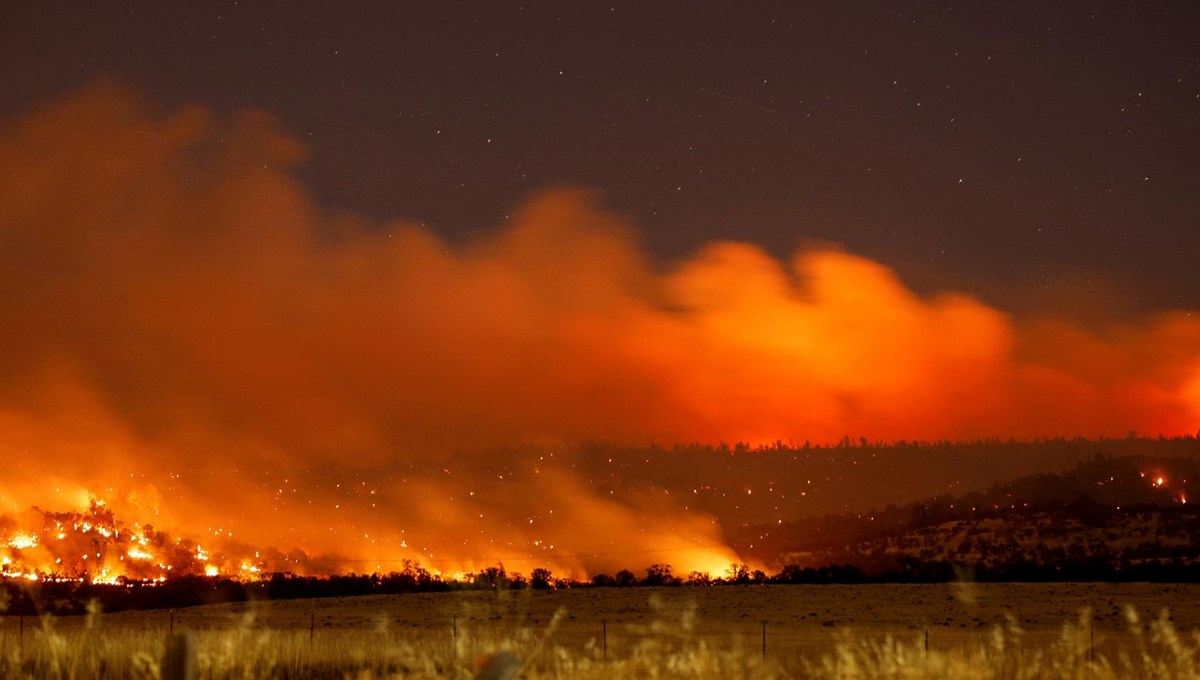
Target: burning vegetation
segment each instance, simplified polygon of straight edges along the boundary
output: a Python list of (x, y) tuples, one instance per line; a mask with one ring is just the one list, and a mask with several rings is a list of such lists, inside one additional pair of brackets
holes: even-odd
[[(174, 538), (149, 524), (127, 525), (101, 500), (91, 499), (86, 510), (79, 512), (55, 512), (34, 508), (25, 514), (26, 524), (20, 524), (10, 519), (0, 524), (0, 577), (39, 581), (70, 581), (110, 584), (133, 582), (160, 583), (169, 578), (200, 575), (242, 578), (256, 578), (269, 566), (259, 553), (246, 555), (207, 551), (199, 542), (185, 538)], [(274, 568), (283, 570), (287, 564), (277, 564)]]
[[(784, 567), (819, 569), (850, 563), (868, 578), (890, 573), (910, 560), (970, 563), (1011, 573), (1021, 564), (1060, 569), (1067, 556), (1096, 558), (1093, 567), (1174, 556), (1184, 568), (1200, 553), (1200, 539), (1183, 530), (1194, 513), (1186, 498), (1200, 471), (1196, 438), (1053, 442), (944, 446), (847, 447), (753, 450), (747, 448), (644, 452), (600, 447), (554, 456), (529, 450), (479, 460), (475, 472), (483, 478), (513, 477), (516, 489), (526, 488), (517, 470), (527, 466), (536, 477), (564, 464), (590, 479), (594, 491), (612, 495), (614, 508), (650, 492), (681, 499), (686, 511), (721, 519), (722, 524), (692, 543), (666, 529), (674, 542), (649, 543), (647, 549), (628, 549), (629, 541), (597, 552), (594, 538), (572, 542), (568, 533), (577, 521), (546, 506), (534, 515), (499, 514), (485, 527), (497, 540), (466, 547), (482, 557), (421, 552), (425, 534), (415, 531), (392, 554), (318, 555), (239, 543), (228, 529), (211, 529), (205, 541), (124, 519), (110, 504), (92, 497), (81, 511), (47, 511), (36, 508), (0, 519), (0, 575), (11, 580), (97, 584), (153, 584), (194, 577), (251, 583), (283, 574), (304, 579), (363, 573), (388, 582), (389, 574), (408, 574), (412, 582), (462, 583), (587, 583), (628, 585), (639, 581), (631, 570), (652, 562), (646, 582), (709, 584), (744, 562), (739, 573), (768, 575)], [(1039, 472), (977, 492), (981, 482), (965, 475), (984, 456), (1004, 458), (1013, 470), (1057, 462), (1075, 467), (1063, 474)], [(887, 495), (900, 471), (929, 478), (930, 488), (959, 489), (914, 501)], [(395, 512), (385, 493), (349, 494), (340, 505), (353, 516), (360, 506), (384, 506), (384, 516)], [(490, 508), (497, 498), (482, 491), (465, 495)], [(692, 466), (685, 475), (675, 466), (657, 464), (675, 458)], [(645, 541), (659, 540), (660, 532), (649, 519)], [(1117, 457), (1091, 452), (1095, 449), (1142, 453)], [(368, 535), (357, 548), (382, 550)], [(787, 578), (834, 578), (790, 571)], [(356, 487), (348, 481), (330, 483), (336, 489)], [(854, 475), (830, 476), (849, 467)]]

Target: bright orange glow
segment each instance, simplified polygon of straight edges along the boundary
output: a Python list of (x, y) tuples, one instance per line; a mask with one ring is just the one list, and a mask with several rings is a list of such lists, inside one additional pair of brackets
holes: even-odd
[[(453, 452), (527, 443), (835, 442), (848, 435), (873, 441), (1193, 433), (1200, 429), (1200, 317), (1184, 311), (1084, 327), (1066, 318), (1016, 319), (963, 293), (917, 294), (884, 264), (832, 248), (800, 251), (784, 262), (751, 243), (714, 242), (673, 263), (655, 262), (637, 243), (635, 225), (598, 207), (586, 191), (555, 190), (531, 196), (498, 231), (451, 245), (420, 225), (321, 214), (292, 171), (304, 152), (266, 113), (248, 112), (227, 120), (199, 106), (163, 115), (127, 91), (101, 83), (0, 127), (0, 303), (0, 452), (10, 464), (0, 482), (0, 553), (10, 571), (160, 578), (167, 573), (255, 574), (276, 567), (301, 572), (389, 568), (411, 558), (445, 573), (488, 567), (499, 556), (513, 570), (549, 565), (562, 576), (637, 566), (629, 558), (718, 573), (737, 559), (714, 521), (650, 490), (611, 498), (563, 465), (486, 480), (454, 464)], [(323, 484), (320, 469), (389, 471), (350, 489)]]
[[(147, 525), (126, 525), (102, 501), (92, 500), (86, 509), (78, 512), (46, 512), (34, 510), (24, 514), (23, 522), (39, 528), (29, 531), (6, 531), (0, 527), (0, 575), (8, 577), (79, 580), (101, 583), (115, 583), (119, 577), (143, 581), (161, 580), (172, 574), (200, 574), (201, 564), (192, 553), (201, 551), (188, 540), (171, 538)], [(253, 574), (259, 573), (260, 566), (244, 561), (242, 569)], [(205, 565), (204, 572), (212, 577), (221, 573), (215, 565)], [(285, 571), (289, 565), (282, 561), (275, 568)]]
[(1181, 390), (1181, 397), (1190, 410), (1191, 415), (1195, 421), (1200, 422), (1200, 362), (1197, 363), (1186, 380)]
[(7, 542), (7, 547), (17, 550), (23, 550), (37, 547), (38, 543), (38, 538), (36, 535), (24, 533), (15, 533)]

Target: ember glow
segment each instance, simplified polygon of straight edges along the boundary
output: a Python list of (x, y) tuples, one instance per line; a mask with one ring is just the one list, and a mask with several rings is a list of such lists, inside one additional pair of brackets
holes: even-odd
[[(33, 508), (15, 522), (11, 519), (0, 526), (0, 576), (14, 578), (76, 580), (97, 583), (116, 583), (123, 579), (142, 582), (160, 582), (174, 575), (217, 575), (248, 577), (260, 573), (266, 562), (257, 554), (242, 558), (245, 548), (224, 542), (226, 552), (211, 554), (191, 539), (176, 539), (148, 524), (130, 526), (121, 521), (103, 501), (91, 499), (86, 509), (79, 512), (48, 512)], [(278, 571), (289, 571), (286, 558), (275, 562)], [(19, 525), (32, 528), (12, 528)]]
[(782, 262), (751, 243), (715, 242), (679, 262), (655, 262), (637, 243), (634, 226), (582, 190), (552, 190), (528, 198), (503, 228), (464, 243), (445, 243), (420, 225), (320, 213), (292, 172), (304, 149), (260, 111), (222, 118), (199, 106), (161, 113), (128, 91), (102, 83), (4, 124), (0, 142), (0, 327), (0, 455), (0, 554), (6, 574), (155, 579), (179, 572), (246, 576), (267, 571), (387, 571), (412, 558), (447, 573), (503, 562), (516, 570), (544, 566), (579, 575), (655, 562), (718, 573), (737, 559), (714, 521), (651, 489), (606, 497), (554, 459), (489, 477), (458, 463), (457, 452), (526, 443), (835, 441), (848, 434), (873, 440), (1193, 433), (1200, 424), (1200, 317), (1185, 311), (1084, 326), (1066, 318), (1017, 319), (964, 293), (918, 295), (883, 264), (829, 247), (805, 250)]

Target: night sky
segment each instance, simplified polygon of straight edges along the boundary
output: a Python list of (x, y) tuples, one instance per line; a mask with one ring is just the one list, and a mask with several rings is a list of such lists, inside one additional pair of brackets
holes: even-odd
[(494, 230), (531, 194), (561, 185), (595, 191), (602, 205), (626, 215), (651, 253), (669, 263), (714, 240), (749, 241), (782, 258), (806, 243), (832, 243), (883, 263), (917, 291), (962, 290), (1014, 313), (1071, 311), (1085, 320), (1200, 304), (1200, 10), (1192, 2), (854, 2), (816, 3), (261, 2), (10, 3), (0, 13), (0, 116), (14, 116), (103, 78), (131, 88), (165, 110), (195, 103), (229, 114), (248, 108), (269, 112), (308, 152), (297, 172), (323, 213), (418, 221), (454, 244), (468, 234)]

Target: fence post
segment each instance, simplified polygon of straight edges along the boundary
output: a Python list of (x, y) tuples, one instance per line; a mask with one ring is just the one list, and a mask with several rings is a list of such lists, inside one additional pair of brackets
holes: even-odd
[(606, 664), (608, 660), (607, 647), (607, 621), (602, 619), (602, 640), (603, 660)]
[(764, 619), (762, 622), (762, 657), (765, 661), (767, 650), (767, 623)]
[(169, 608), (169, 635), (173, 635), (174, 629), (174, 612), (173, 608)]
[(312, 645), (314, 637), (315, 625), (315, 609), (310, 609), (310, 646)]
[(452, 617), (452, 657), (456, 663), (458, 658), (457, 647), (457, 617), (456, 615)]
[(194, 634), (186, 631), (177, 636), (169, 636), (160, 665), (160, 675), (163, 680), (196, 680), (198, 671), (197, 660), (196, 640)]
[(24, 616), (22, 613), (19, 617), (19, 651), (23, 658), (24, 638)]
[(927, 658), (929, 649), (929, 630), (927, 626), (924, 631), (924, 653)]
[(1094, 619), (1089, 621), (1090, 625), (1089, 633), (1090, 643), (1089, 647), (1090, 647), (1089, 659), (1090, 663), (1094, 664), (1095, 660), (1095, 653), (1094, 630)]

